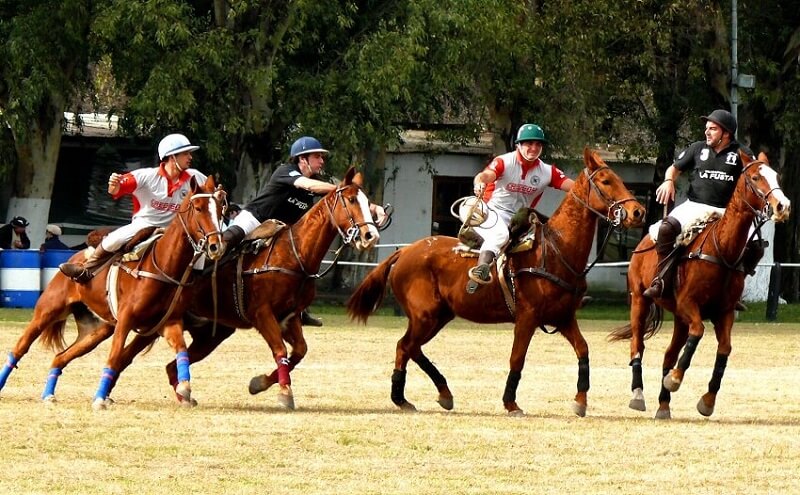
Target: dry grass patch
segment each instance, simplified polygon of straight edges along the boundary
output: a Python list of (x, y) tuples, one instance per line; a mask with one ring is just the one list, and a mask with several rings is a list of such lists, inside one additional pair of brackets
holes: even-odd
[[(455, 397), (455, 411), (445, 413), (435, 402), (436, 390), (418, 368), (410, 366), (405, 396), (421, 410), (415, 414), (400, 413), (388, 400), (395, 345), (405, 327), (404, 318), (376, 317), (364, 328), (335, 315), (326, 315), (326, 327), (306, 329), (310, 353), (292, 375), (297, 411), (280, 410), (273, 390), (254, 397), (246, 392), (250, 377), (275, 367), (264, 343), (254, 331), (239, 331), (210, 358), (192, 367), (193, 391), (201, 405), (189, 410), (175, 405), (162, 368), (172, 357), (164, 341), (136, 361), (113, 394), (117, 404), (106, 412), (93, 412), (90, 405), (108, 349), (107, 344), (69, 366), (61, 378), (53, 408), (39, 403), (51, 356), (36, 344), (0, 393), (0, 428), (4, 445), (0, 459), (0, 493), (84, 494), (171, 493), (421, 494), (680, 493), (703, 494), (799, 493), (795, 471), (800, 462), (800, 393), (797, 386), (798, 324), (736, 324), (733, 351), (714, 415), (706, 420), (695, 411), (695, 404), (710, 379), (716, 344), (711, 333), (701, 343), (682, 389), (672, 396), (673, 421), (653, 421), (667, 331), (650, 341), (644, 358), (647, 413), (628, 410), (630, 374), (627, 343), (607, 344), (605, 337), (618, 322), (582, 321), (590, 345), (592, 365), (588, 417), (574, 418), (568, 406), (575, 393), (578, 365), (570, 347), (561, 337), (536, 333), (517, 396), (526, 418), (506, 418), (501, 401), (511, 343), (511, 325), (481, 326), (459, 321), (446, 328), (425, 350), (447, 378)], [(8, 324), (0, 328), (0, 349), (5, 354), (23, 330), (21, 325)]]

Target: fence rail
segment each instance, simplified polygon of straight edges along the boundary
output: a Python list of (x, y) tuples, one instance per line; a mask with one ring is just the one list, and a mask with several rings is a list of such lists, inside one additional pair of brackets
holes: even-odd
[[(771, 263), (759, 263), (758, 267), (770, 267), (770, 279), (768, 289), (766, 312), (765, 316), (768, 321), (776, 321), (778, 316), (778, 310), (780, 299), (780, 290), (782, 278), (782, 273), (784, 268), (800, 268), (800, 263), (788, 263), (775, 262)], [(339, 261), (338, 264), (344, 266), (350, 266), (373, 267), (377, 266), (378, 262), (361, 262)], [(594, 267), (627, 267), (630, 263), (627, 261), (623, 262), (618, 262), (596, 263)], [(380, 244), (375, 246), (376, 249), (385, 248), (391, 248), (398, 249), (410, 245), (409, 243), (397, 243), (395, 244)], [(332, 260), (324, 260), (323, 263), (327, 264), (331, 264)]]

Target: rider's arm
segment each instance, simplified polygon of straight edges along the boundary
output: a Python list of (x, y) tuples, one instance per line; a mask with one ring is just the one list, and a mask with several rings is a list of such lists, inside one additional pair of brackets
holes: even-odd
[(336, 190), (337, 186), (328, 182), (321, 181), (303, 176), (299, 176), (293, 183), (294, 186), (299, 189), (303, 189), (311, 192), (317, 195), (324, 195), (332, 191)]
[(664, 181), (656, 190), (656, 201), (661, 204), (666, 204), (670, 201), (673, 201), (675, 196), (675, 188), (674, 183), (680, 174), (682, 172), (676, 168), (674, 164), (668, 167), (665, 173), (665, 177)]
[(572, 179), (566, 178), (562, 183), (559, 189), (563, 191), (568, 192), (572, 189), (574, 185), (574, 181)]
[(497, 175), (494, 170), (488, 167), (479, 173), (475, 176), (473, 181), (474, 189), (473, 191), (475, 195), (479, 197), (483, 195), (487, 185), (492, 183), (497, 180)]

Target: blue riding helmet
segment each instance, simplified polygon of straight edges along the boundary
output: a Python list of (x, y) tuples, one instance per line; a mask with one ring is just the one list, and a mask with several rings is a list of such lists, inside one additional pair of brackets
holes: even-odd
[(320, 142), (316, 138), (308, 136), (303, 136), (298, 139), (291, 145), (290, 152), (290, 158), (294, 158), (301, 155), (313, 153), (329, 153), (329, 151), (323, 148)]

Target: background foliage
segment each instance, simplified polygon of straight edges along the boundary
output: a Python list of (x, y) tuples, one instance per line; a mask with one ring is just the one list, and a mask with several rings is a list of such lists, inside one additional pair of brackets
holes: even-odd
[[(378, 187), (384, 150), (398, 142), (404, 128), (435, 129), (453, 140), (470, 141), (485, 129), (494, 133), (496, 152), (505, 151), (516, 128), (526, 120), (543, 124), (556, 152), (574, 153), (585, 145), (619, 145), (627, 158), (656, 157), (656, 184), (678, 149), (702, 136), (699, 116), (730, 104), (731, 2), (690, 0), (512, 0), (265, 0), (29, 0), (0, 0), (0, 112), (14, 139), (0, 139), (0, 157), (13, 151), (17, 160), (3, 160), (19, 197), (50, 197), (64, 111), (95, 111), (120, 115), (123, 133), (157, 139), (177, 129), (201, 144), (200, 166), (221, 176), (237, 201), (251, 197), (265, 174), (286, 157), (289, 143), (301, 134), (313, 134), (334, 151), (328, 168), (334, 175), (359, 162)], [(779, 0), (744, 1), (739, 1), (739, 72), (756, 75), (757, 88), (740, 91), (740, 138), (755, 150), (765, 149), (783, 171), (799, 160), (800, 117), (798, 55), (800, 51), (800, 9)], [(790, 224), (778, 228), (777, 259), (798, 262), (797, 208)], [(798, 205), (800, 174), (783, 174), (783, 185)]]

